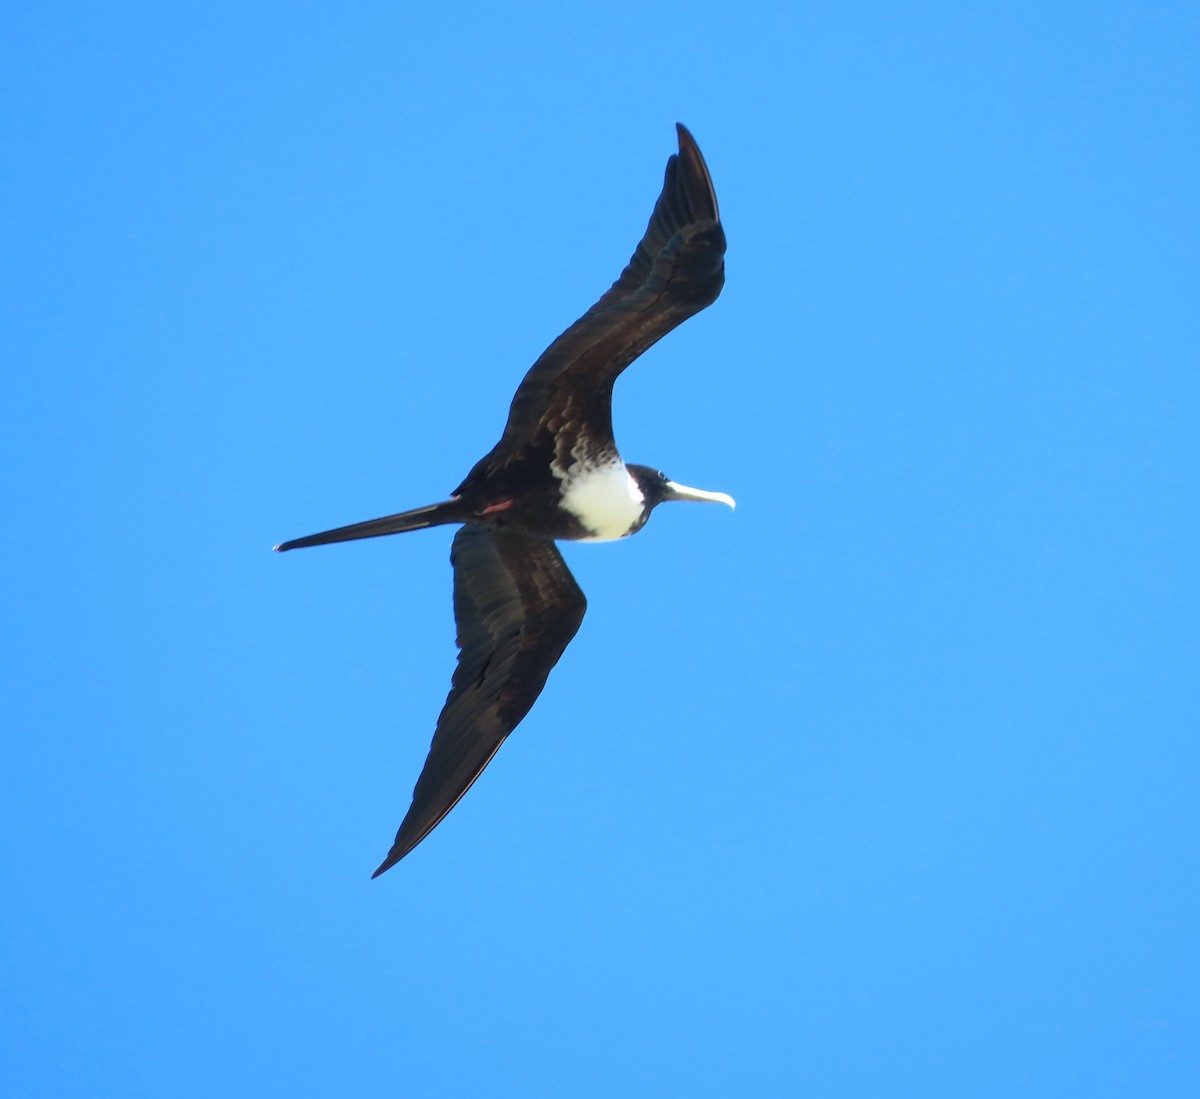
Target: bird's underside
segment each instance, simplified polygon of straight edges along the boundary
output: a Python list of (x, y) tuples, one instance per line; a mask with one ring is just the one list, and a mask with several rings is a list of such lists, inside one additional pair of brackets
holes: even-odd
[(383, 873), (419, 844), (460, 799), (533, 704), (584, 616), (586, 601), (553, 540), (622, 537), (641, 528), (653, 507), (666, 500), (711, 500), (733, 504), (728, 496), (684, 488), (645, 466), (626, 466), (618, 455), (610, 422), (613, 382), (634, 359), (674, 327), (715, 300), (723, 284), (725, 241), (713, 188), (704, 160), (688, 130), (678, 125), (679, 153), (669, 158), (664, 185), (643, 238), (617, 282), (540, 356), (516, 390), (502, 437), (447, 501), (283, 543), (279, 551), (450, 524), (463, 524), (453, 539), (454, 606), (459, 654), (450, 692), (436, 726), (431, 747), (394, 845), (374, 876)]

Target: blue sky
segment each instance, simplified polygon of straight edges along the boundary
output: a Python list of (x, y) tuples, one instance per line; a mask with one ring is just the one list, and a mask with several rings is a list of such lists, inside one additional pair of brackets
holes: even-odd
[[(1194, 5), (1079, 4), (140, 4), (7, 6), (0, 41), (3, 297), (3, 741), (0, 1053), (10, 1095), (1193, 1096), (1200, 1087), (1197, 680), (1198, 18)], [(725, 294), (628, 371), (616, 390), (617, 437), (627, 458), (737, 497), (739, 509), (665, 508), (630, 542), (565, 548), (591, 610), (538, 705), (453, 815), (399, 868), (369, 882), (407, 805), (454, 662), (447, 530), (277, 556), (275, 541), (443, 498), (498, 435), (512, 390), (529, 364), (614, 279), (643, 230), (679, 119), (691, 127), (711, 165), (729, 240)]]

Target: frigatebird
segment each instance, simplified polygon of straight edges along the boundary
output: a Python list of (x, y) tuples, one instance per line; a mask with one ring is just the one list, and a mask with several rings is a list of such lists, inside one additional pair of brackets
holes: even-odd
[(531, 707), (584, 618), (586, 603), (554, 540), (601, 541), (621, 539), (642, 529), (656, 505), (677, 499), (735, 504), (729, 495), (681, 486), (651, 467), (623, 463), (615, 444), (611, 413), (613, 385), (622, 371), (659, 339), (716, 299), (723, 285), (726, 243), (710, 174), (692, 135), (677, 123), (679, 152), (668, 159), (663, 188), (644, 234), (623, 273), (599, 301), (550, 345), (525, 376), (514, 395), (502, 437), (446, 501), (284, 542), (274, 548), (279, 551), (416, 530), (444, 524), (462, 524), (451, 544), (458, 662), (412, 802), (389, 853), (372, 877), (389, 869), (426, 837), (468, 790)]

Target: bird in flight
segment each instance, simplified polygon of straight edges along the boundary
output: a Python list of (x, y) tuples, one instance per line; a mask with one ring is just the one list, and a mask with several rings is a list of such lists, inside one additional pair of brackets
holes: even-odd
[(678, 124), (679, 153), (668, 158), (663, 188), (644, 234), (625, 269), (611, 288), (540, 356), (517, 387), (501, 439), (446, 501), (288, 541), (274, 547), (279, 551), (399, 533), (445, 524), (460, 524), (451, 549), (458, 659), (449, 694), (437, 723), (430, 750), (393, 845), (373, 878), (395, 865), (431, 832), (476, 780), (508, 736), (529, 711), (583, 619), (587, 603), (554, 541), (604, 541), (624, 538), (642, 529), (656, 505), (668, 501), (706, 501), (735, 506), (730, 495), (685, 487), (648, 466), (624, 463), (615, 444), (611, 412), (613, 386), (620, 373), (660, 338), (717, 299), (723, 284), (726, 243), (710, 174), (692, 135)]

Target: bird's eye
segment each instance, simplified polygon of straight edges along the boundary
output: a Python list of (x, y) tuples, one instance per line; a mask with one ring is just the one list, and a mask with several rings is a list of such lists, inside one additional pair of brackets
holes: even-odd
[(657, 476), (660, 480), (665, 482), (669, 479), (663, 471), (657, 471)]

